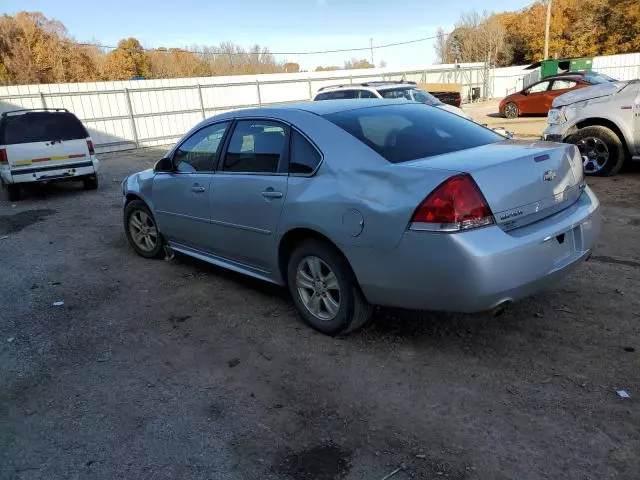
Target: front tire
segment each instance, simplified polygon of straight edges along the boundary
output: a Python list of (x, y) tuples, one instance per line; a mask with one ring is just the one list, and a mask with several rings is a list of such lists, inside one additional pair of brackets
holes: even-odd
[(127, 204), (124, 210), (124, 225), (126, 236), (134, 250), (141, 256), (145, 258), (161, 258), (163, 251), (163, 239), (158, 229), (154, 218), (151, 212), (145, 203), (139, 200), (134, 200)]
[(505, 105), (504, 114), (506, 118), (511, 119), (517, 118), (519, 115), (519, 110), (518, 106), (514, 103), (510, 102)]
[(603, 126), (589, 126), (579, 130), (574, 134), (567, 138), (567, 142), (577, 146), (583, 159), (584, 170), (586, 175), (597, 176), (612, 176), (618, 173), (624, 164), (625, 158), (625, 150), (622, 142), (615, 132), (608, 128)]
[(346, 334), (361, 328), (371, 317), (372, 307), (366, 300), (348, 263), (335, 248), (320, 240), (307, 240), (294, 249), (288, 261), (288, 285), (295, 304), (301, 316), (313, 328), (328, 335)]

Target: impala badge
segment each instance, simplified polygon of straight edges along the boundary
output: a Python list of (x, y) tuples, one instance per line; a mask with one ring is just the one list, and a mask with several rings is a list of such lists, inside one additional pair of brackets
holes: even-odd
[(556, 177), (557, 173), (556, 170), (548, 170), (544, 172), (543, 179), (545, 181), (553, 181)]

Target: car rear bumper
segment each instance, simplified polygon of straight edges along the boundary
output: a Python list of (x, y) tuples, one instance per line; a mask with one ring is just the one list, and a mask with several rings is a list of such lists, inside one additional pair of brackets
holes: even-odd
[(473, 312), (489, 310), (503, 303), (517, 300), (530, 295), (547, 286), (566, 274), (583, 260), (588, 258), (597, 240), (600, 229), (599, 202), (591, 190), (587, 187), (574, 205), (552, 216), (530, 225), (508, 232), (495, 225), (466, 232), (451, 234), (407, 231), (396, 249), (384, 255), (358, 250), (345, 252), (350, 260), (365, 296), (372, 304), (427, 310)]
[(99, 169), (100, 162), (96, 157), (92, 157), (91, 160), (87, 160), (79, 162), (70, 162), (66, 164), (54, 165), (43, 165), (31, 167), (15, 169), (3, 168), (0, 172), (0, 176), (5, 184), (40, 182), (69, 179), (95, 174)]

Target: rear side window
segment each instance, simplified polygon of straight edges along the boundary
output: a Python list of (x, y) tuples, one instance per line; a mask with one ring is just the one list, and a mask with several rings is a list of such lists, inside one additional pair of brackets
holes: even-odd
[(222, 171), (240, 173), (277, 173), (279, 162), (284, 150), (286, 135), (285, 127), (277, 122), (256, 120), (238, 121), (231, 137), (222, 168)]
[(558, 90), (569, 89), (574, 88), (577, 84), (577, 82), (569, 80), (554, 80), (552, 87), (552, 90)]
[(292, 129), (289, 173), (293, 175), (307, 175), (312, 173), (321, 161), (321, 157), (319, 153), (303, 135)]
[(463, 150), (504, 140), (501, 136), (479, 125), (435, 108), (416, 103), (411, 104), (389, 105), (351, 110), (325, 115), (325, 118), (343, 129), (370, 147), (391, 163), (398, 163)]
[(1, 143), (9, 145), (16, 144), (59, 140), (64, 141), (88, 138), (88, 134), (85, 128), (79, 120), (72, 114), (68, 112), (29, 112), (29, 113), (14, 115), (7, 115), (4, 119), (3, 123)]
[(366, 90), (361, 90), (359, 93), (359, 98), (363, 99), (364, 98), (378, 98), (373, 92)]
[(402, 99), (413, 100), (410, 92), (408, 88), (402, 88), (398, 89), (392, 89), (380, 90), (379, 92), (382, 97), (386, 99)]
[(335, 91), (323, 93), (318, 95), (314, 100), (327, 100), (348, 99), (353, 99), (358, 98), (358, 90), (338, 90), (340, 91)]

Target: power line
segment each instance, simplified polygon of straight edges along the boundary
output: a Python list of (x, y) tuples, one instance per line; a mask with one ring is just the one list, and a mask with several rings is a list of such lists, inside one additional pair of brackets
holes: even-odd
[[(333, 53), (351, 52), (378, 49), (387, 48), (404, 45), (422, 42), (435, 39), (441, 36), (447, 36), (448, 32), (436, 35), (407, 41), (385, 44), (376, 46), (372, 45), (365, 47), (361, 47), (338, 49), (319, 51), (297, 52), (264, 52), (264, 54), (277, 55), (313, 55)], [(142, 48), (143, 51), (151, 52), (167, 50), (184, 53), (221, 55), (225, 56), (238, 55), (251, 55), (256, 53), (250, 52), (206, 52), (202, 50), (194, 50), (179, 48), (170, 48), (162, 47), (160, 48)], [(112, 46), (96, 43), (91, 43), (75, 42), (71, 40), (64, 41), (81, 46), (100, 48), (110, 50), (114, 50), (118, 48), (117, 46)], [(263, 52), (257, 52), (257, 54), (263, 54)]]

